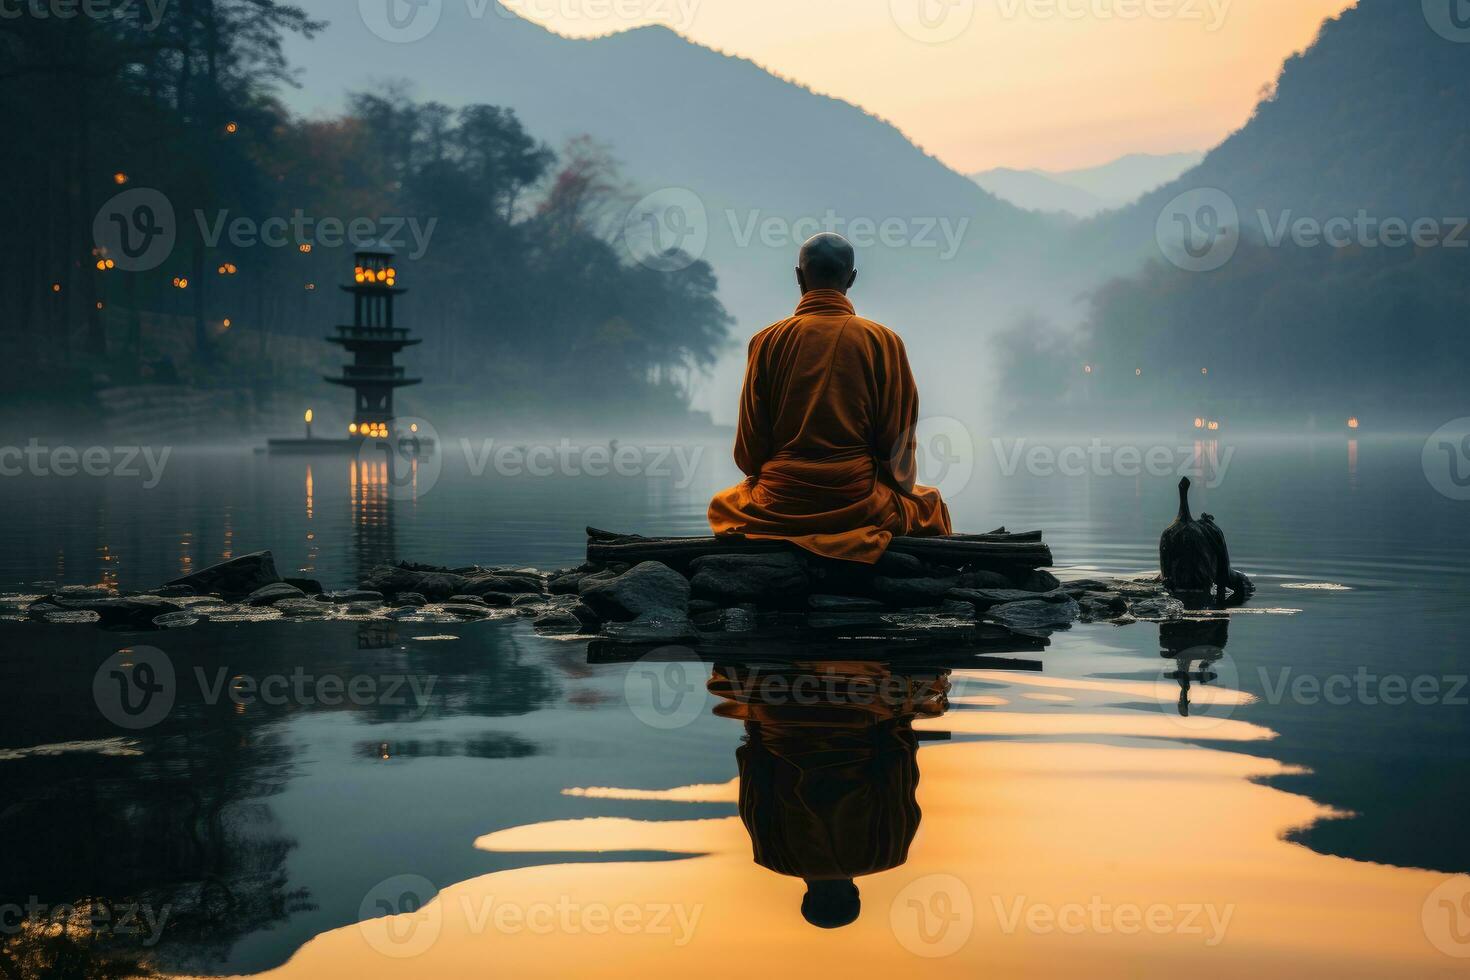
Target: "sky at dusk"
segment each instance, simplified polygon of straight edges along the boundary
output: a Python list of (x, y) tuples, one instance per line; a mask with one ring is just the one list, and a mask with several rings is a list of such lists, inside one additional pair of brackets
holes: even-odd
[(1310, 44), (1323, 20), (1352, 5), (1346, 0), (748, 0), (509, 0), (508, 9), (568, 36), (596, 36), (647, 24), (664, 24), (698, 43), (747, 58), (821, 92), (846, 99), (894, 122), (921, 146), (961, 173), (1002, 166), (1062, 169), (1095, 165), (1127, 153), (1209, 149), (1243, 123), (1286, 57)]

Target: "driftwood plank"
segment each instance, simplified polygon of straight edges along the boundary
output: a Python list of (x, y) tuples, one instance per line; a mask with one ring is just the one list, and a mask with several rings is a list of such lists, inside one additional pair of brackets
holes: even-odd
[[(1031, 569), (1048, 567), (1053, 564), (1053, 555), (1039, 532), (918, 538), (899, 537), (893, 540), (890, 551), (953, 567), (972, 566), (1012, 569)], [(793, 546), (785, 542), (708, 537), (688, 538), (653, 538), (609, 532), (588, 527), (588, 561), (634, 563), (645, 561), (659, 561), (682, 569), (698, 558), (712, 555), (784, 552)]]

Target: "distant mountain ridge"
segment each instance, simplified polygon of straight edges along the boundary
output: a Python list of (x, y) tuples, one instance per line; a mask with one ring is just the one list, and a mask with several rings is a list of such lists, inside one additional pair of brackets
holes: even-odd
[[(1095, 417), (1113, 410), (1149, 419), (1171, 404), (1187, 419), (1206, 411), (1268, 427), (1324, 418), (1340, 428), (1350, 416), (1412, 426), (1461, 414), (1470, 356), (1460, 338), (1470, 312), (1470, 134), (1464, 108), (1470, 97), (1470, 44), (1454, 42), (1430, 26), (1420, 3), (1363, 0), (1324, 24), (1315, 43), (1285, 63), (1279, 79), (1250, 120), (1194, 169), (1124, 210), (1079, 224), (1057, 265), (1064, 270), (1107, 270), (1116, 279), (1086, 290), (1088, 312), (1080, 330), (1045, 331), (1034, 324), (1010, 334), (1009, 394), (1015, 403), (1035, 413), (1037, 392), (1049, 392), (1044, 408), (1085, 397)], [(1084, 383), (1074, 368), (1083, 361), (1094, 368)], [(1427, 228), (1427, 237), (1414, 241), (1413, 228)]]
[[(919, 149), (899, 130), (852, 105), (778, 78), (749, 61), (715, 52), (662, 27), (645, 27), (589, 40), (565, 38), (513, 15), (474, 17), (462, 5), (446, 3), (437, 29), (414, 44), (390, 44), (371, 33), (354, 13), (339, 16), (318, 39), (288, 52), (313, 93), (366, 89), (398, 75), (412, 79), (418, 97), (455, 105), (487, 103), (511, 107), (535, 136), (553, 144), (585, 133), (609, 147), (640, 192), (687, 188), (698, 231), (709, 234), (701, 252), (719, 275), (721, 299), (736, 317), (739, 342), (789, 312), (797, 299), (792, 267), (801, 238), (828, 227), (874, 244), (859, 248), (863, 283), (856, 297), (862, 311), (913, 337), (916, 366), (955, 381), (934, 386), (936, 406), (954, 393), (953, 412), (977, 403), (973, 377), (958, 373), (953, 350), (923, 340), (967, 334), (991, 324), (975, 321), (976, 311), (997, 308), (1014, 294), (1014, 281), (999, 270), (1052, 239), (1058, 224), (1001, 201)], [(734, 350), (707, 391), (706, 402), (729, 422), (744, 364)]]
[(1028, 210), (1065, 213), (1084, 218), (1131, 204), (1147, 193), (1175, 180), (1201, 162), (1205, 155), (1201, 151), (1169, 154), (1131, 154), (1097, 167), (1063, 171), (997, 168), (974, 174), (970, 177), (980, 186), (1003, 200)]

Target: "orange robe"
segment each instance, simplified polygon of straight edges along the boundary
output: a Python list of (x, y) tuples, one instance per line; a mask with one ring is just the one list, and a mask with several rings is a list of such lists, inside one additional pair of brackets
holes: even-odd
[(838, 290), (816, 290), (805, 294), (793, 317), (767, 328), (751, 340), (734, 458), (748, 480), (715, 496), (708, 513), (715, 534), (790, 541), (819, 556), (875, 564), (894, 537), (952, 534), (949, 512), (937, 490), (916, 485), (915, 427), (918, 421), (918, 394), (902, 340), (886, 327), (856, 316), (852, 303)]

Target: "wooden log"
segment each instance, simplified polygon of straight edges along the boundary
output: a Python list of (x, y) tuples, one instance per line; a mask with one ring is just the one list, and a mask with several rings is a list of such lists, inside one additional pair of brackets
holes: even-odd
[[(1050, 567), (1055, 559), (1039, 531), (1016, 535), (1000, 534), (918, 538), (900, 537), (893, 540), (889, 550), (951, 567), (974, 566), (1012, 571)], [(785, 552), (794, 547), (787, 542), (708, 537), (686, 538), (652, 538), (608, 532), (588, 527), (588, 560), (593, 562), (634, 564), (645, 561), (659, 561), (681, 570), (685, 569), (696, 559), (711, 555)]]

